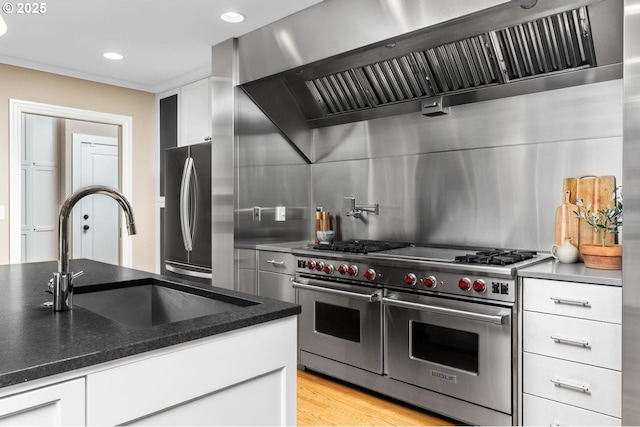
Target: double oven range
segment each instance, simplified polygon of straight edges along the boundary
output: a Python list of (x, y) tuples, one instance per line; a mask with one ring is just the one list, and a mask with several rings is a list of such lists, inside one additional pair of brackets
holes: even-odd
[(514, 425), (517, 350), (516, 281), (517, 269), (547, 260), (550, 255), (527, 251), (415, 246), (403, 243), (362, 240), (351, 240), (292, 250), (297, 259), (296, 279), (293, 283), (302, 312), (299, 321), (299, 361), (301, 365), (467, 423), (483, 425)]

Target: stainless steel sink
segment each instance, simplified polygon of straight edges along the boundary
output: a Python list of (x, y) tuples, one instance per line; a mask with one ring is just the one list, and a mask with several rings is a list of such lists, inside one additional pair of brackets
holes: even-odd
[(102, 316), (130, 327), (140, 329), (235, 310), (240, 310), (248, 306), (255, 305), (255, 302), (232, 297), (171, 282), (150, 278), (128, 282), (121, 282), (108, 285), (97, 285), (84, 288), (79, 287), (74, 290), (73, 302), (75, 306), (82, 307)]

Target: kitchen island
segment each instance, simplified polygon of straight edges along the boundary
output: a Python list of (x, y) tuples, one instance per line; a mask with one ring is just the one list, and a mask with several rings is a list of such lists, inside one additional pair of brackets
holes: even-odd
[[(300, 309), (297, 305), (178, 280), (172, 280), (224, 298), (246, 301), (246, 307), (147, 328), (132, 328), (79, 307), (71, 311), (54, 313), (51, 307), (44, 305), (53, 298), (46, 290), (47, 282), (56, 268), (55, 262), (0, 266), (0, 287), (2, 294), (0, 341), (0, 423), (16, 424), (19, 420), (8, 416), (44, 416), (44, 418), (21, 418), (31, 424), (58, 422), (65, 424), (120, 424), (133, 421), (137, 423), (206, 424), (295, 424), (296, 326)], [(74, 283), (78, 294), (86, 286), (151, 278), (163, 279), (162, 276), (87, 260), (75, 260), (70, 264), (73, 271), (85, 271)], [(241, 410), (248, 396), (253, 403), (259, 400), (258, 411), (254, 405), (251, 414)]]

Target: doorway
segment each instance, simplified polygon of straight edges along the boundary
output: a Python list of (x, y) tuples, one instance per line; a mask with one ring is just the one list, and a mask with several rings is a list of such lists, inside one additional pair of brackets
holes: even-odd
[[(84, 258), (119, 265), (119, 224), (118, 206), (112, 199), (104, 197), (84, 197), (73, 211), (72, 230), (73, 258)], [(74, 192), (81, 188), (92, 185), (101, 185), (113, 188), (119, 188), (118, 169), (118, 138), (73, 133), (72, 188)]]
[[(119, 159), (118, 163), (120, 190), (128, 200), (132, 202), (132, 121), (131, 117), (78, 109), (34, 102), (10, 99), (10, 127), (9, 131), (10, 143), (9, 151), (10, 159), (10, 209), (9, 216), (10, 238), (10, 263), (20, 263), (23, 254), (21, 249), (22, 243), (21, 231), (23, 219), (23, 207), (21, 201), (22, 196), (21, 145), (24, 135), (22, 124), (23, 117), (27, 114), (52, 117), (97, 123), (111, 124), (119, 127), (120, 133)], [(132, 262), (132, 239), (124, 232), (119, 241), (120, 257), (119, 265), (131, 267)], [(71, 182), (71, 176), (65, 176), (66, 187), (63, 191), (66, 195), (70, 194)]]

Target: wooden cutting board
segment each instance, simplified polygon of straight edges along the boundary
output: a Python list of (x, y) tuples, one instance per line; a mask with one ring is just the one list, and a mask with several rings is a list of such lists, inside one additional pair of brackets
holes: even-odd
[(555, 234), (555, 245), (559, 246), (567, 239), (571, 239), (571, 243), (577, 247), (579, 246), (580, 226), (580, 220), (573, 212), (578, 210), (578, 206), (570, 201), (571, 197), (571, 190), (565, 190), (563, 204), (556, 209)]
[[(613, 198), (616, 187), (614, 176), (583, 176), (578, 178), (565, 178), (563, 181), (563, 194), (570, 190), (570, 203), (576, 204), (576, 201), (582, 199), (585, 207), (590, 204), (592, 212), (602, 209), (615, 203)], [(579, 220), (579, 235), (577, 244), (586, 243), (599, 244), (597, 236), (584, 220)], [(605, 244), (611, 244), (615, 243), (615, 235), (608, 235)]]

